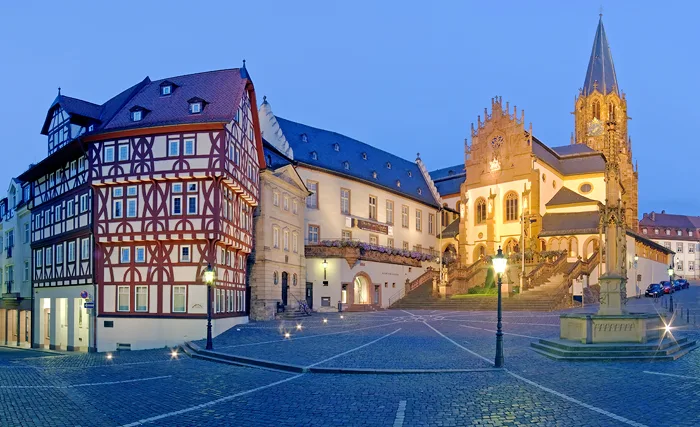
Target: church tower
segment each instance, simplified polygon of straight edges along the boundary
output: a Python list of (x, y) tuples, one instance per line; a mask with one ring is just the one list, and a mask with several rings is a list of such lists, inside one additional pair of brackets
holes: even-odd
[(574, 143), (584, 144), (597, 151), (606, 152), (605, 133), (608, 124), (613, 123), (616, 130), (615, 140), (606, 148), (617, 152), (616, 161), (620, 171), (620, 183), (623, 189), (622, 200), (625, 207), (626, 226), (636, 231), (638, 223), (638, 200), (637, 183), (638, 173), (632, 161), (632, 144), (628, 134), (628, 124), (627, 105), (625, 95), (619, 88), (614, 66), (601, 15), (599, 21), (583, 86), (575, 100), (575, 122)]

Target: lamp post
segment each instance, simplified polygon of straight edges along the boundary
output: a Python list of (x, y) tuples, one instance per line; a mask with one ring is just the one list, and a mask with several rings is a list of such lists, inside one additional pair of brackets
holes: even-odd
[(669, 304), (669, 312), (673, 314), (673, 300), (672, 293), (674, 289), (673, 286), (673, 273), (674, 275), (673, 261), (669, 266), (668, 270), (669, 278), (670, 291), (669, 292), (670, 299)]
[(497, 322), (495, 368), (502, 368), (504, 363), (503, 346), (502, 317), (502, 297), (501, 293), (502, 283), (502, 275), (505, 271), (507, 263), (507, 259), (503, 254), (500, 245), (496, 255), (492, 259), (492, 264), (497, 277), (498, 291), (497, 316)]
[(635, 277), (635, 284), (637, 296), (638, 300), (640, 297), (640, 291), (638, 281), (638, 262), (639, 258), (637, 254), (635, 254), (634, 257)]
[(324, 272), (324, 281), (327, 280), (327, 270), (328, 264), (326, 259), (324, 259), (322, 263), (322, 265)]
[(213, 350), (212, 335), (212, 322), (211, 324), (212, 316), (212, 311), (211, 302), (212, 298), (211, 294), (211, 290), (215, 283), (215, 273), (210, 263), (206, 269), (203, 274), (203, 280), (207, 286), (207, 335), (206, 350)]

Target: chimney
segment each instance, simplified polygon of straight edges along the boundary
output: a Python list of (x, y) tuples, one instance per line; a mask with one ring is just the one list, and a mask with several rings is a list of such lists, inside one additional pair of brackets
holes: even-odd
[(665, 214), (665, 210), (663, 210), (662, 209), (661, 214)]
[(652, 211), (650, 215), (651, 216), (651, 220), (654, 221), (655, 221), (655, 215), (656, 215), (654, 211)]
[(649, 216), (649, 214), (645, 213), (643, 215), (643, 219), (647, 219)]

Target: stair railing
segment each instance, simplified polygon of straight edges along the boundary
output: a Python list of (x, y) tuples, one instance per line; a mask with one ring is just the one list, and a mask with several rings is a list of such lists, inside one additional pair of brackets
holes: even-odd
[(536, 267), (525, 276), (525, 289), (531, 289), (536, 286), (532, 283), (537, 283), (541, 284), (544, 280), (560, 269), (564, 264), (567, 258), (567, 251), (563, 251), (551, 262), (545, 261)]

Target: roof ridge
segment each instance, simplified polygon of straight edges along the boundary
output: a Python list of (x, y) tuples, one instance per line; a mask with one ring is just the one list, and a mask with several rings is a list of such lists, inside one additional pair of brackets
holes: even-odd
[(238, 71), (242, 68), (238, 67), (236, 68), (228, 68), (198, 72), (179, 75), (162, 78), (157, 79), (152, 81), (153, 83), (182, 77), (188, 77), (198, 75), (217, 73), (227, 71)]

